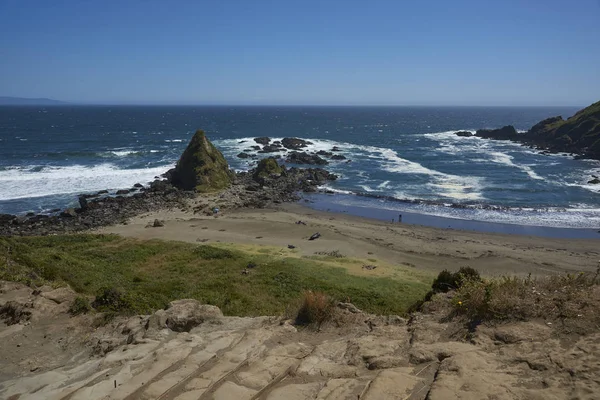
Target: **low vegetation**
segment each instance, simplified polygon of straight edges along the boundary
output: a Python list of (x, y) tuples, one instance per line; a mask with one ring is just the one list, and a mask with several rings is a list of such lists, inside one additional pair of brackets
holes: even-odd
[(308, 290), (303, 293), (300, 306), (295, 317), (295, 323), (298, 325), (312, 326), (318, 329), (322, 324), (332, 319), (336, 310), (336, 304), (335, 300), (323, 292), (313, 291)]
[[(481, 323), (489, 322), (543, 320), (550, 325), (557, 324), (560, 328), (570, 332), (585, 333), (600, 329), (600, 266), (595, 273), (584, 273), (553, 275), (542, 277), (503, 277), (488, 279), (481, 278), (477, 271), (467, 268), (454, 273), (442, 271), (434, 281), (432, 289), (414, 309), (420, 309), (426, 301), (449, 305), (449, 319), (463, 317), (469, 326), (475, 326)], [(437, 293), (449, 293), (441, 296), (433, 297)]]
[[(155, 240), (145, 241), (109, 235), (87, 235), (0, 238), (0, 279), (23, 282), (32, 286), (68, 284), (83, 297), (96, 298), (91, 304), (95, 309), (108, 312), (145, 313), (162, 308), (174, 299), (191, 298), (220, 307), (224, 314), (241, 316), (280, 315), (306, 291), (326, 294), (329, 298), (351, 302), (364, 311), (379, 314), (404, 314), (411, 303), (424, 296), (428, 289), (427, 280), (399, 269), (394, 276), (363, 276), (352, 274), (332, 261), (302, 258), (287, 250), (260, 253), (227, 246), (211, 246)], [(86, 312), (82, 301), (74, 307), (73, 312)]]

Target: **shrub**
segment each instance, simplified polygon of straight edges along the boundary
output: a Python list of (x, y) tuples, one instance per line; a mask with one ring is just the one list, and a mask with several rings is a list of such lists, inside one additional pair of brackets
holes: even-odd
[(298, 325), (312, 325), (318, 328), (325, 322), (331, 320), (333, 317), (335, 306), (333, 299), (324, 293), (316, 291), (304, 291), (302, 297), (302, 301), (294, 322)]
[(421, 311), (424, 303), (430, 301), (435, 294), (440, 293), (446, 293), (452, 290), (457, 290), (467, 283), (472, 282), (481, 282), (482, 280), (478, 271), (470, 267), (461, 267), (458, 271), (453, 273), (447, 270), (441, 271), (432, 283), (431, 290), (427, 293), (423, 299), (416, 302), (409, 307), (408, 312), (411, 313)]
[(87, 298), (79, 296), (75, 298), (69, 309), (69, 313), (74, 316), (76, 315), (83, 314), (87, 313), (87, 312), (91, 311), (91, 307)]
[(92, 304), (94, 308), (100, 311), (124, 311), (132, 308), (129, 302), (121, 291), (115, 288), (111, 287), (109, 288), (105, 287), (105, 288), (100, 289), (95, 299)]
[(451, 290), (455, 290), (461, 287), (465, 282), (472, 281), (482, 281), (478, 271), (470, 267), (461, 267), (458, 272), (452, 273), (446, 270), (439, 273), (432, 285), (432, 290), (434, 293), (445, 293)]

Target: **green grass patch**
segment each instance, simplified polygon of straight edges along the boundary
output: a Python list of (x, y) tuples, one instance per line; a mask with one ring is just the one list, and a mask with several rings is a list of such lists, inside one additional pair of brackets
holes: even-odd
[[(270, 253), (241, 251), (233, 246), (212, 246), (156, 240), (143, 241), (111, 235), (70, 235), (64, 236), (0, 238), (0, 279), (39, 285), (45, 283), (57, 285), (66, 283), (83, 296), (96, 296), (95, 308), (136, 313), (148, 313), (164, 307), (173, 299), (194, 298), (203, 303), (217, 305), (227, 315), (249, 316), (281, 314), (307, 290), (323, 292), (335, 299), (349, 301), (365, 311), (381, 314), (404, 314), (411, 303), (424, 296), (431, 282), (413, 273), (400, 271), (393, 277), (369, 277), (350, 274), (343, 266), (337, 267), (323, 261)], [(256, 265), (248, 274), (241, 274), (250, 262)]]

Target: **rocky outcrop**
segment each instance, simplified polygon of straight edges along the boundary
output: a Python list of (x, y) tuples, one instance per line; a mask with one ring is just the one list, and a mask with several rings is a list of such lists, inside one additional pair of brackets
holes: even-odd
[(475, 326), (468, 330), (459, 323), (448, 319), (445, 311), (436, 309), (434, 301), (408, 320), (395, 316), (377, 316), (365, 313), (348, 303), (339, 303), (336, 308), (337, 324), (323, 325), (319, 331), (299, 330), (288, 320), (278, 317), (223, 317), (218, 309), (190, 300), (172, 302), (169, 308), (150, 315), (117, 318), (107, 325), (94, 330), (94, 315), (72, 317), (67, 314), (68, 302), (57, 303), (45, 297), (52, 294), (52, 288), (42, 287), (37, 294), (23, 285), (0, 282), (0, 304), (6, 304), (8, 299), (31, 313), (31, 318), (9, 326), (0, 325), (0, 353), (3, 357), (0, 366), (0, 399), (153, 399), (174, 400), (197, 399), (353, 399), (376, 400), (398, 399), (431, 400), (462, 399), (596, 399), (600, 390), (599, 333), (563, 335), (554, 325), (543, 322), (509, 322)]
[(303, 165), (301, 164), (316, 165), (327, 165), (328, 161), (315, 154), (309, 154), (305, 152), (296, 152), (294, 151), (289, 154), (286, 160), (289, 163)]
[(487, 139), (504, 140), (517, 140), (519, 135), (513, 125), (509, 125), (498, 129), (482, 129), (476, 131), (475, 136)]
[(254, 141), (259, 144), (263, 145), (267, 145), (270, 143), (271, 139), (268, 137), (256, 137), (258, 138), (254, 138)]
[(495, 130), (477, 130), (476, 136), (489, 139), (516, 141), (548, 152), (558, 152), (573, 153), (583, 158), (600, 159), (600, 102), (597, 102), (581, 110), (566, 120), (559, 116), (548, 118), (534, 125), (528, 132), (519, 134), (510, 126)]
[(221, 190), (230, 186), (234, 179), (234, 174), (230, 169), (227, 162), (222, 154), (208, 139), (202, 130), (197, 130), (178, 162), (176, 167), (170, 171), (170, 181), (174, 186), (183, 190), (194, 190), (198, 192), (212, 192)]
[(283, 146), (284, 147), (291, 150), (298, 150), (308, 146), (309, 145), (313, 143), (311, 142), (297, 138), (284, 138), (281, 142)]

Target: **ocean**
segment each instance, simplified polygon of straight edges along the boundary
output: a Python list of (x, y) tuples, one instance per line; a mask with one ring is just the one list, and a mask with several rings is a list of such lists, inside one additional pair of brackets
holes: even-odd
[(77, 204), (77, 194), (109, 189), (129, 188), (136, 183), (146, 184), (173, 166), (196, 129), (203, 129), (236, 170), (249, 169), (256, 160), (238, 158), (237, 154), (255, 144), (251, 138), (265, 136), (275, 139), (298, 137), (311, 141), (308, 151), (329, 150), (336, 145), (349, 160), (333, 161), (326, 168), (340, 175), (340, 179), (323, 188), (337, 195), (308, 195), (310, 202), (350, 208), (359, 207), (464, 220), (563, 228), (600, 228), (600, 186), (586, 183), (595, 175), (600, 175), (600, 161), (576, 160), (568, 154), (544, 155), (538, 151), (513, 143), (455, 136), (456, 131), (499, 127), (510, 124), (523, 131), (545, 118), (556, 115), (571, 116), (578, 108), (536, 107), (228, 107), (188, 106), (86, 106), (0, 107), (0, 213), (44, 212)]

